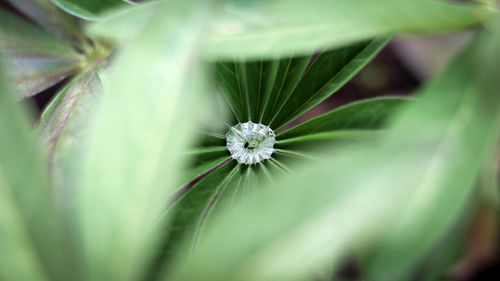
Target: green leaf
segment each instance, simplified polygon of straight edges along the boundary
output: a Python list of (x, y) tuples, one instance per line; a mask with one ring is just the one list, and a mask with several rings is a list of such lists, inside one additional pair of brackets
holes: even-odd
[(285, 125), (317, 105), (341, 87), (377, 54), (388, 41), (388, 37), (354, 45), (318, 54), (312, 61), (311, 56), (301, 57), (294, 57), (285, 59), (268, 61), (230, 62), (216, 62), (215, 77), (221, 90), (240, 123), (250, 120), (269, 125), (278, 133)]
[(73, 186), (77, 183), (69, 181), (78, 173), (78, 165), (74, 162), (75, 157), (83, 148), (83, 141), (87, 136), (85, 129), (95, 109), (102, 90), (101, 82), (95, 69), (92, 69), (77, 76), (65, 87), (57, 94), (53, 100), (42, 113), (37, 130), (38, 131), (39, 141), (47, 151), (48, 159), (51, 168), (52, 180), (57, 189), (58, 197), (62, 197), (60, 201), (66, 204), (70, 199), (73, 192)]
[(196, 142), (195, 147), (224, 147), (226, 146), (226, 142), (225, 135), (222, 135), (210, 133), (199, 133), (199, 135), (197, 138)]
[(49, 151), (53, 153), (57, 143), (61, 136), (68, 127), (68, 123), (74, 122), (78, 123), (82, 122), (81, 119), (90, 119), (87, 114), (94, 105), (96, 98), (99, 93), (101, 87), (101, 83), (96, 70), (90, 70), (77, 76), (57, 94), (54, 99), (43, 112), (39, 124), (40, 136), (41, 142), (47, 146)]
[(182, 172), (183, 176), (181, 182), (183, 184), (187, 184), (198, 177), (204, 174), (223, 162), (231, 158), (229, 151), (224, 147), (217, 147), (215, 148), (200, 150), (190, 151), (189, 156), (190, 160), (186, 169)]
[(110, 10), (122, 7), (128, 3), (133, 3), (125, 0), (87, 0), (83, 1), (77, 0), (52, 0), (55, 4), (69, 13), (75, 16), (80, 17), (84, 19), (91, 20), (96, 20), (101, 18), (104, 13)]
[[(306, 55), (322, 50), (334, 49), (357, 42), (394, 33), (413, 34), (432, 33), (456, 30), (478, 24), (492, 13), (491, 9), (478, 5), (467, 5), (435, 0), (375, 0), (371, 1), (361, 0), (311, 0), (304, 3), (291, 0), (230, 1), (219, 18), (214, 18), (212, 39), (205, 49), (205, 56), (211, 59), (231, 60), (238, 59), (257, 60)], [(110, 15), (103, 20), (88, 27), (91, 34), (117, 40), (132, 39), (155, 11), (157, 3), (152, 3), (145, 6), (132, 8)]]
[[(175, 0), (163, 2), (158, 8), (158, 15), (154, 17), (137, 39), (121, 49), (110, 70), (108, 78), (103, 80), (103, 96), (95, 116), (92, 120), (87, 151), (81, 157), (81, 175), (75, 197), (78, 210), (78, 218), (88, 280), (135, 280), (140, 274), (150, 246), (156, 242), (152, 233), (158, 217), (179, 184), (181, 169), (186, 161), (185, 152), (191, 143), (193, 127), (199, 111), (203, 107), (206, 88), (201, 87), (205, 82), (198, 62), (199, 46), (203, 46), (206, 23), (212, 11), (212, 1), (190, 1)], [(131, 71), (131, 69), (142, 69), (145, 71)]]
[(269, 61), (229, 62), (217, 62), (214, 70), (216, 79), (225, 97), (240, 123), (250, 120), (257, 121), (264, 124), (268, 124), (277, 131), (283, 128), (287, 124), (321, 102), (341, 87), (378, 53), (387, 42), (389, 38), (384, 38), (366, 43), (358, 44), (320, 54), (311, 61), (311, 57), (294, 57), (285, 59)]
[(236, 74), (239, 82), (241, 91), (243, 95), (244, 104), (246, 105), (246, 110), (247, 114), (245, 119), (245, 121), (252, 120), (256, 120), (258, 113), (261, 93), (262, 91), (264, 61), (258, 61), (251, 63), (237, 63), (237, 70)]
[(222, 93), (226, 99), (232, 110), (238, 122), (245, 122), (242, 120), (246, 120), (248, 115), (246, 108), (247, 108), (244, 104), (244, 100), (240, 83), (239, 81), (240, 77), (237, 73), (237, 69), (234, 62), (230, 62), (226, 63), (219, 62), (215, 64), (213, 72), (216, 80), (219, 86)]
[(308, 57), (290, 58), (272, 61), (266, 61), (244, 62), (238, 63), (234, 61), (230, 62), (217, 62), (214, 70), (215, 74), (216, 80), (234, 113), (238, 121), (241, 123), (251, 120), (265, 123), (272, 113), (274, 108), (281, 105), (292, 93), (304, 72), (310, 60), (310, 56)]
[(197, 183), (183, 190), (178, 196), (183, 196), (175, 201), (174, 205), (169, 207), (167, 213), (172, 219), (168, 226), (164, 231), (166, 237), (163, 241), (161, 259), (168, 259), (179, 246), (181, 239), (190, 240), (193, 246), (194, 246), (207, 219), (222, 193), (229, 186), (232, 181), (240, 179), (239, 167), (235, 161), (230, 161), (217, 169)]
[(226, 13), (215, 24), (213, 38), (207, 48), (207, 56), (212, 57), (232, 59), (233, 58), (286, 57), (292, 55), (308, 54), (321, 49), (330, 49), (350, 44), (355, 42), (393, 33), (424, 33), (453, 30), (477, 24), (492, 11), (478, 5), (463, 5), (443, 1), (429, 0), (416, 1), (412, 0), (352, 0), (348, 1), (338, 0), (312, 0), (305, 3), (289, 0), (283, 0), (271, 1), (261, 0), (259, 1), (231, 1), (226, 9)]
[(426, 254), (419, 267), (418, 272), (414, 275), (418, 276), (417, 280), (437, 280), (446, 278), (451, 269), (459, 263), (464, 256), (466, 249), (468, 234), (469, 236), (473, 223), (474, 215), (477, 214), (479, 202), (474, 199), (478, 199), (473, 195), (472, 195), (463, 210), (457, 218), (453, 225), (434, 248)]
[(120, 41), (127, 41), (134, 40), (157, 13), (159, 5), (161, 5), (161, 1), (147, 1), (138, 5), (127, 5), (120, 7), (120, 9), (115, 10), (105, 13), (99, 21), (90, 23), (84, 26), (86, 34), (97, 37), (102, 37)]
[(403, 105), (409, 99), (394, 97), (383, 97), (377, 98), (369, 99), (353, 103), (339, 108), (311, 119), (280, 134), (277, 137), (278, 144), (282, 144), (311, 139), (317, 137), (322, 134), (326, 137), (325, 133), (331, 133), (344, 131), (344, 134), (337, 135), (332, 133), (331, 137), (345, 136), (349, 135), (348, 131), (358, 132), (361, 130), (380, 129), (388, 117)]
[[(275, 113), (281, 109), (286, 102), (295, 92), (296, 88), (304, 74), (311, 60), (311, 55), (308, 56), (288, 58), (279, 60), (276, 70), (274, 63), (270, 61), (269, 66), (271, 74), (266, 82), (264, 89), (261, 109), (259, 115), (260, 122), (264, 124), (270, 124), (271, 120)], [(272, 72), (276, 71), (276, 75)]]
[[(373, 141), (382, 136), (382, 130), (358, 130), (354, 129), (352, 130), (338, 130), (316, 133), (282, 140), (277, 142), (275, 146), (277, 152), (289, 153), (298, 150), (312, 152), (319, 151), (326, 149), (325, 145), (336, 145), (346, 143), (351, 143), (354, 141)], [(310, 154), (311, 158), (314, 154)]]
[[(359, 163), (346, 163), (347, 157), (340, 157), (339, 163), (300, 169), (290, 175), (288, 180), (263, 189), (248, 201), (241, 201), (232, 208), (226, 207), (223, 216), (214, 217), (214, 221), (206, 226), (197, 251), (184, 263), (176, 265), (173, 273), (163, 280), (305, 280), (303, 272), (310, 269), (311, 265), (320, 266), (319, 255), (327, 255), (331, 258), (330, 250), (340, 248), (347, 241), (346, 237), (352, 237), (363, 230), (362, 226), (372, 219), (377, 218), (384, 206), (389, 209), (393, 207), (382, 189), (358, 188), (354, 200), (352, 194), (345, 192), (352, 188), (351, 181), (342, 181), (346, 188), (328, 188), (334, 177), (340, 174), (334, 168), (341, 168), (342, 165)], [(345, 218), (349, 213), (349, 218), (355, 217), (357, 228), (353, 229), (354, 223), (348, 224)], [(252, 191), (257, 186), (248, 184), (245, 189)], [(382, 204), (370, 205), (371, 199)], [(367, 211), (362, 206), (374, 206)], [(319, 238), (311, 235), (323, 233)], [(299, 239), (303, 236), (311, 240)], [(359, 185), (362, 178), (358, 176)], [(283, 262), (287, 265), (280, 266)], [(303, 257), (308, 257), (305, 261)]]
[(323, 101), (338, 90), (346, 83), (374, 57), (389, 41), (388, 37), (382, 38), (322, 53), (316, 58), (295, 89), (292, 94), (288, 96), (280, 106), (273, 109), (273, 116), (268, 122), (272, 128), (276, 128), (276, 131), (280, 131), (284, 126), (302, 115)]
[[(458, 60), (451, 65), (446, 73), (423, 90), (420, 108), (414, 108), (402, 116), (395, 132), (406, 135), (411, 130), (419, 129), (421, 145), (435, 146), (435, 156), (429, 159), (428, 165), (423, 168), (428, 171), (415, 185), (413, 199), (406, 207), (393, 229), (365, 260), (366, 271), (372, 279), (403, 280), (415, 271), (414, 266), (420, 262), (427, 251), (431, 250), (449, 230), (467, 205), (468, 199), (473, 194), (475, 183), (481, 166), (493, 149), (498, 135), (500, 99), (497, 94), (497, 90), (495, 70), (500, 60), (497, 50), (500, 46), (500, 23), (488, 30), (483, 31)], [(431, 138), (440, 134), (441, 138)]]
[(69, 233), (65, 236), (62, 235), (60, 221), (52, 200), (45, 169), (40, 152), (35, 145), (35, 141), (29, 129), (30, 123), (24, 110), (12, 101), (12, 96), (3, 78), (3, 72), (0, 68), (0, 215), (0, 247), (2, 251), (0, 258), (0, 279), (5, 281), (24, 280), (44, 281), (55, 280), (61, 281), (71, 279), (70, 272), (73, 268), (65, 262), (72, 259), (72, 255), (66, 243), (71, 240)]
[(225, 161), (231, 158), (230, 154), (226, 147), (226, 141), (225, 136), (216, 134), (206, 133), (205, 132), (196, 134), (196, 142), (193, 148), (188, 152), (189, 160), (188, 166), (184, 169), (182, 184), (186, 184), (196, 179)]
[(464, 208), (482, 163), (494, 149), (498, 137), (500, 121), (500, 98), (497, 94), (495, 68), (500, 62), (497, 50), (500, 46), (499, 27), (493, 32), (485, 32), (445, 74), (427, 87), (416, 102), (410, 104), (396, 120), (387, 138), (378, 144), (359, 144), (337, 151), (320, 164), (304, 167), (277, 184), (233, 208), (228, 208), (210, 224), (206, 226), (197, 251), (188, 257), (180, 255), (180, 259), (166, 280), (308, 280), (314, 270), (336, 262), (347, 251), (354, 247), (363, 247), (367, 253), (376, 246), (373, 257), (365, 263), (369, 268), (367, 278), (375, 280), (404, 280), (410, 270), (448, 231)]
[[(187, 241), (193, 251), (196, 247), (199, 239), (202, 235), (204, 227), (213, 215), (219, 212), (226, 207), (236, 205), (253, 193), (259, 190), (258, 186), (275, 179), (275, 175), (280, 175), (282, 171), (276, 171), (274, 167), (266, 167), (270, 161), (266, 161), (260, 165), (249, 166), (236, 164), (238, 163), (233, 160), (222, 165), (198, 182), (187, 186), (181, 189), (176, 195), (180, 197), (166, 212), (173, 218), (166, 231), (159, 230), (165, 233), (164, 243), (160, 254), (157, 258), (156, 266), (161, 266), (168, 272), (171, 265), (176, 261), (172, 259), (177, 250), (182, 250), (182, 241)], [(161, 271), (165, 274), (165, 270)]]
[(64, 12), (56, 6), (49, 0), (6, 0), (12, 5), (26, 15), (41, 27), (59, 37), (59, 38), (68, 40), (76, 44), (83, 42), (82, 33), (77, 19)]
[(377, 54), (388, 41), (388, 37), (366, 42), (318, 54), (312, 61), (311, 56), (303, 57), (294, 57), (285, 59), (268, 61), (228, 62), (216, 62), (215, 77), (223, 93), (240, 123), (250, 120), (269, 125), (277, 131), (281, 130), (285, 125), (317, 105), (341, 87)]
[(5, 62), (5, 66), (9, 69), (8, 76), (15, 87), (15, 92), (18, 99), (25, 98), (36, 94), (55, 84), (74, 72), (78, 68), (83, 57), (79, 54), (68, 44), (59, 40), (50, 34), (26, 21), (0, 8), (0, 54)]

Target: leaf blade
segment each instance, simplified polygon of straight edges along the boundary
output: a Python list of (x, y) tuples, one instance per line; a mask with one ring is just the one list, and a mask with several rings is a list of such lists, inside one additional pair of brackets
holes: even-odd
[(479, 5), (473, 6), (460, 5), (432, 0), (417, 1), (409, 0), (341, 1), (313, 0), (304, 5), (291, 0), (279, 1), (254, 1), (250, 3), (232, 2), (220, 20), (215, 23), (214, 36), (207, 50), (207, 57), (252, 59), (258, 57), (288, 57), (293, 53), (297, 55), (312, 53), (320, 49), (332, 49), (376, 37), (394, 33), (423, 33), (450, 30), (477, 24), (491, 12)]
[(0, 53), (4, 58), (6, 67), (10, 70), (8, 74), (17, 92), (17, 98), (20, 99), (34, 95), (60, 81), (74, 72), (79, 66), (82, 58), (71, 46), (64, 42), (58, 40), (43, 30), (0, 8), (0, 16), (2, 24), (0, 26)]
[[(57, 208), (52, 200), (45, 167), (42, 161), (42, 156), (29, 129), (28, 114), (19, 105), (14, 103), (13, 98), (3, 78), (3, 70), (0, 68), (0, 133), (0, 202), (0, 245), (4, 251), (0, 258), (0, 278), (7, 280), (19, 280), (19, 278), (27, 278), (31, 280), (65, 280), (70, 276), (69, 272), (74, 268), (65, 262), (73, 257), (67, 246), (56, 245), (54, 241), (66, 241), (70, 238), (62, 235), (61, 227), (62, 223)], [(25, 174), (27, 169), (30, 175)]]
[(130, 2), (123, 0), (88, 0), (84, 1), (74, 0), (51, 0), (62, 9), (75, 16), (90, 20), (96, 20), (101, 18), (103, 13), (110, 10), (121, 7), (125, 5)]
[(294, 138), (311, 134), (322, 133), (330, 131), (357, 129), (380, 129), (386, 119), (400, 107), (410, 99), (405, 98), (390, 97), (382, 97), (378, 98), (368, 99), (349, 104), (313, 118), (303, 123), (281, 133), (277, 137), (278, 141), (290, 138)]
[(389, 41), (391, 37), (384, 37), (373, 40), (322, 53), (316, 58), (297, 86), (294, 91), (279, 108), (275, 109), (274, 118), (270, 120), (270, 124), (279, 131), (287, 124), (294, 120), (320, 103), (339, 89), (367, 64)]
[[(91, 124), (87, 155), (83, 156), (77, 200), (78, 221), (82, 231), (85, 265), (89, 278), (95, 280), (132, 280), (142, 274), (142, 266), (148, 257), (147, 249), (157, 242), (152, 233), (158, 217), (179, 183), (180, 166), (186, 161), (184, 152), (190, 142), (192, 127), (196, 118), (195, 112), (201, 107), (203, 96), (198, 94), (203, 91), (199, 88), (204, 81), (198, 61), (198, 49), (203, 40), (205, 23), (212, 10), (211, 1), (188, 1), (175, 0), (160, 3), (155, 15), (138, 38), (124, 48), (114, 62), (108, 82), (104, 81), (104, 94), (98, 111)], [(149, 70), (134, 73), (129, 70), (137, 67)], [(96, 193), (101, 204), (95, 204)], [(96, 233), (95, 228), (103, 230)]]
[(80, 26), (78, 21), (58, 8), (51, 2), (47, 0), (7, 0), (10, 4), (14, 6), (46, 30), (58, 36), (59, 38), (68, 40), (76, 44), (83, 42)]

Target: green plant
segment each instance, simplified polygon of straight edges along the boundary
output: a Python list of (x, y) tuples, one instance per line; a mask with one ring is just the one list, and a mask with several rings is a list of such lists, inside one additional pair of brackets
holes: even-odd
[[(443, 275), (458, 258), (453, 252), (462, 245), (467, 225), (461, 217), (473, 213), (480, 199), (472, 200), (486, 192), (498, 192), (491, 164), (498, 138), (500, 98), (497, 94), (495, 67), (499, 64), (500, 26), (494, 1), (463, 4), (432, 0), (315, 0), (302, 3), (289, 0), (234, 1), (174, 0), (135, 5), (125, 1), (27, 0), (8, 1), (32, 21), (0, 9), (0, 45), (3, 69), (0, 94), (0, 280), (330, 280), (348, 253), (355, 257), (366, 279), (383, 280), (435, 279)], [(459, 30), (476, 26), (476, 36), (445, 72), (431, 81), (411, 99), (390, 97), (371, 99), (344, 106), (282, 132), (286, 126), (341, 88), (387, 44), (393, 34), (423, 34)], [(277, 136), (270, 159), (247, 158), (249, 165), (233, 160), (225, 144), (228, 127), (250, 121), (268, 126)], [(34, 95), (66, 78), (66, 84), (44, 110), (33, 133), (29, 128), (29, 115), (14, 100)], [(268, 148), (258, 140), (244, 137), (237, 149), (249, 153)], [(476, 184), (483, 173), (490, 184)], [(80, 18), (96, 20), (88, 23), (64, 12), (59, 7)], [(223, 97), (228, 106), (215, 102)], [(454, 228), (459, 235), (449, 238)], [(425, 262), (434, 257), (440, 262)]]

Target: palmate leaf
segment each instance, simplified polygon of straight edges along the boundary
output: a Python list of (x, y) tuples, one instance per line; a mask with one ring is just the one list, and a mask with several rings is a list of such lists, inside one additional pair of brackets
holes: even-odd
[(500, 45), (498, 24), (493, 32), (485, 31), (449, 69), (446, 73), (423, 90), (420, 98), (409, 106), (396, 120), (388, 138), (378, 145), (359, 145), (337, 152), (326, 162), (300, 171), (282, 182), (215, 218), (213, 224), (207, 225), (197, 251), (192, 256), (179, 255), (183, 259), (165, 280), (309, 280), (312, 269), (334, 262), (353, 245), (365, 245), (369, 241), (382, 241), (373, 253), (373, 259), (364, 261), (368, 268), (368, 278), (376, 280), (405, 280), (427, 251), (443, 237), (463, 210), (481, 165), (495, 145), (498, 136), (500, 96), (496, 95), (496, 75), (493, 70), (500, 61), (497, 51)]
[(274, 116), (269, 122), (270, 126), (279, 131), (287, 124), (299, 117), (323, 101), (338, 90), (368, 63), (389, 41), (388, 36), (380, 39), (376, 39), (365, 43), (361, 43), (320, 54), (314, 61), (289, 98), (280, 106), (273, 109)]
[(2, 253), (0, 257), (0, 279), (7, 281), (22, 280), (47, 281), (51, 280), (60, 281), (74, 279), (71, 273), (74, 269), (65, 262), (73, 259), (73, 255), (66, 243), (72, 239), (67, 235), (63, 237), (61, 221), (53, 204), (51, 191), (48, 186), (47, 172), (44, 167), (41, 154), (34, 145), (35, 141), (29, 129), (29, 123), (26, 112), (12, 100), (13, 94), (9, 91), (4, 78), (2, 69), (0, 69), (0, 232), (0, 246)]
[[(175, 205), (170, 206), (166, 211), (174, 218), (171, 226), (164, 230), (166, 239), (157, 260), (160, 266), (164, 260), (170, 260), (173, 249), (175, 250), (181, 237), (191, 240), (194, 245), (208, 219), (225, 205), (235, 205), (247, 197), (249, 193), (256, 192), (263, 183), (274, 180), (286, 174), (282, 169), (284, 165), (295, 157), (300, 157), (302, 161), (307, 160), (314, 155), (298, 153), (297, 149), (304, 145), (308, 145), (313, 148), (318, 146), (318, 142), (330, 143), (340, 140), (356, 140), (362, 137), (369, 137), (374, 138), (374, 129), (381, 128), (384, 121), (408, 99), (398, 98), (378, 98), (352, 104), (318, 117), (277, 136), (278, 142), (276, 146), (279, 155), (274, 155), (273, 159), (252, 167), (241, 165), (236, 166), (236, 161), (231, 159), (222, 139), (216, 136), (207, 136), (203, 142), (207, 147), (192, 152), (195, 161), (189, 170), (193, 172), (184, 182), (194, 181), (180, 189), (174, 199)], [(206, 172), (210, 173), (200, 180), (195, 178)]]
[(252, 120), (252, 121), (265, 120), (265, 116), (271, 114), (273, 109), (279, 101), (287, 98), (293, 91), (307, 67), (311, 58), (310, 56), (270, 61), (244, 62), (240, 63), (234, 62), (218, 62), (215, 64), (214, 75), (219, 86), (235, 115), (238, 122), (242, 123)]
[[(231, 108), (238, 122), (245, 122), (250, 120), (268, 124), (279, 116), (285, 116), (287, 121), (293, 120), (284, 114), (279, 115), (281, 109), (289, 114), (296, 113), (294, 118), (299, 117), (298, 113), (308, 110), (326, 98), (348, 81), (360, 68), (370, 61), (387, 42), (389, 38), (382, 38), (330, 51), (314, 56), (295, 57), (278, 60), (246, 62), (215, 62), (213, 71), (215, 79)], [(223, 152), (225, 145), (225, 141), (222, 136), (204, 136), (205, 141), (201, 142), (202, 147), (212, 148), (218, 151), (203, 151), (204, 161), (211, 159), (217, 159)], [(195, 177), (211, 169), (209, 166), (203, 166), (198, 172)]]
[[(247, 192), (242, 190), (252, 189), (252, 180), (264, 177), (272, 179), (274, 174), (279, 175), (283, 174), (282, 168), (286, 168), (286, 162), (298, 157), (307, 159), (314, 156), (294, 151), (297, 147), (325, 142), (329, 143), (339, 140), (356, 140), (362, 138), (374, 138), (374, 129), (380, 128), (383, 120), (397, 109), (404, 99), (398, 98), (383, 98), (362, 102), (342, 108), (310, 121), (294, 129), (290, 132), (285, 132), (284, 136), (278, 135), (277, 152), (270, 161), (243, 172), (234, 173), (232, 181), (226, 181), (226, 173), (221, 172), (217, 166), (230, 158), (223, 135), (213, 135), (203, 134), (199, 143), (200, 148), (190, 153), (194, 160), (185, 181), (186, 186), (180, 189), (178, 195), (179, 199), (178, 206), (189, 205), (190, 220), (186, 218), (180, 207), (167, 211), (182, 217), (176, 221), (174, 238), (169, 238), (166, 242), (165, 249), (171, 249), (180, 236), (188, 236), (200, 231), (212, 210), (219, 207), (219, 201), (233, 201)], [(299, 81), (311, 57), (276, 60), (268, 62), (230, 63), (217, 63), (215, 74), (219, 82), (226, 83), (232, 78), (231, 83), (237, 87), (241, 86), (240, 79), (246, 79), (247, 84), (258, 85), (267, 78), (268, 71), (254, 71), (254, 75), (247, 76), (249, 68), (258, 69), (271, 68), (275, 66), (275, 70), (282, 69), (281, 73), (272, 76), (277, 82), (263, 83), (260, 95), (267, 90), (268, 104), (275, 103), (267, 108), (273, 108), (281, 100), (279, 94), (286, 97), (290, 95), (297, 84), (321, 80), (309, 74), (308, 80)], [(339, 75), (335, 71), (342, 68), (338, 63), (333, 67), (329, 67), (325, 74), (321, 73), (323, 77), (335, 77)], [(346, 58), (337, 54), (350, 53), (344, 49), (330, 52), (325, 57)], [(202, 192), (207, 200), (211, 196), (221, 200), (214, 200), (211, 204), (199, 199), (197, 192)], [(226, 84), (221, 86), (226, 89), (230, 88), (238, 96), (248, 90), (248, 87), (242, 87), (241, 91), (235, 90)], [(319, 60), (317, 65), (309, 68), (316, 73), (326, 65)], [(250, 107), (243, 106), (243, 110), (247, 109), (251, 116), (258, 118), (259, 111), (251, 111)], [(245, 75), (230, 73), (230, 68), (238, 73), (238, 69), (246, 68)], [(197, 177), (211, 172), (207, 180), (198, 181)], [(256, 102), (260, 99), (253, 97), (243, 103)], [(243, 113), (243, 121), (250, 120)], [(207, 182), (211, 183), (211, 188), (205, 187)], [(257, 96), (256, 86), (252, 93)], [(289, 71), (300, 67), (300, 71)], [(364, 59), (356, 63), (365, 63)], [(212, 176), (213, 172), (220, 176)], [(268, 173), (271, 168), (274, 173)], [(225, 164), (225, 168), (231, 165)], [(194, 202), (192, 197), (197, 198)], [(305, 138), (295, 138), (301, 136)], [(358, 131), (362, 129), (367, 131)]]
[(70, 15), (64, 12), (56, 6), (49, 0), (6, 0), (11, 4), (35, 22), (46, 30), (62, 39), (68, 40), (76, 44), (82, 42), (83, 40), (78, 20)]
[(15, 92), (18, 99), (25, 98), (36, 94), (55, 84), (71, 74), (79, 67), (83, 57), (73, 49), (69, 43), (60, 40), (36, 26), (0, 8), (0, 54), (5, 62), (5, 66), (9, 69), (8, 76), (15, 87)]
[(79, 0), (50, 0), (69, 13), (82, 18), (91, 20), (95, 20), (100, 18), (104, 12), (114, 9), (119, 8), (131, 2), (124, 0), (87, 0), (83, 1)]
[(375, 56), (388, 41), (387, 37), (322, 53), (314, 57), (309, 56), (269, 61), (245, 62), (238, 63), (234, 62), (216, 62), (215, 77), (239, 122), (253, 121), (268, 125), (278, 133), (284, 126), (312, 108), (328, 97), (341, 87)]
[[(312, 0), (305, 2), (299, 2), (292, 0), (280, 0), (236, 1), (228, 1), (221, 17), (214, 19), (212, 40), (204, 50), (206, 58), (228, 60), (239, 59), (255, 60), (307, 55), (322, 49), (327, 50), (393, 33), (433, 33), (454, 30), (477, 24), (492, 13), (482, 5), (466, 5), (436, 0), (375, 0), (371, 1), (361, 0), (346, 1), (342, 0)], [(132, 8), (114, 14), (110, 14), (101, 21), (87, 27), (90, 34), (118, 40), (130, 39), (136, 34), (148, 19), (157, 12), (155, 2), (145, 6)]]
[[(76, 192), (77, 218), (81, 232), (86, 276), (93, 280), (133, 280), (139, 277), (149, 250), (156, 240), (152, 236), (152, 230), (156, 224), (158, 216), (165, 207), (168, 197), (178, 183), (180, 171), (185, 159), (184, 155), (191, 138), (191, 129), (204, 99), (198, 93), (206, 92), (197, 60), (207, 20), (215, 4), (210, 1), (190, 1), (176, 0), (163, 2), (158, 8), (160, 13), (151, 19), (139, 37), (122, 49), (116, 58), (107, 79), (103, 80), (103, 95), (91, 126), (89, 140), (85, 155), (81, 155), (81, 173), (77, 180), (79, 188)], [(130, 71), (133, 69), (143, 69), (148, 71)]]
[(284, 175), (282, 171), (270, 161), (257, 166), (240, 165), (234, 160), (222, 162), (215, 170), (196, 182), (183, 187), (176, 195), (172, 204), (165, 212), (166, 219), (162, 217), (159, 225), (166, 225), (165, 221), (171, 219), (167, 227), (160, 230), (163, 234), (163, 244), (156, 256), (154, 265), (150, 272), (167, 272), (175, 259), (171, 259), (177, 251), (181, 249), (181, 241), (188, 241), (192, 247), (190, 251), (194, 250), (207, 222), (214, 212), (218, 212), (220, 208), (237, 205), (242, 199), (246, 199), (250, 194), (259, 191), (258, 186), (273, 180), (278, 175)]

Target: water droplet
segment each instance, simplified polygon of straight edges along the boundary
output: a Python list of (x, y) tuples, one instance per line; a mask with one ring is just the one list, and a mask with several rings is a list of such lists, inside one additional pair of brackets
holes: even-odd
[(227, 148), (230, 152), (233, 159), (237, 160), (239, 164), (254, 164), (259, 163), (265, 159), (269, 159), (274, 151), (274, 145), (276, 141), (274, 131), (269, 127), (261, 124), (257, 124), (250, 121), (245, 123), (240, 123), (230, 128), (226, 135)]

